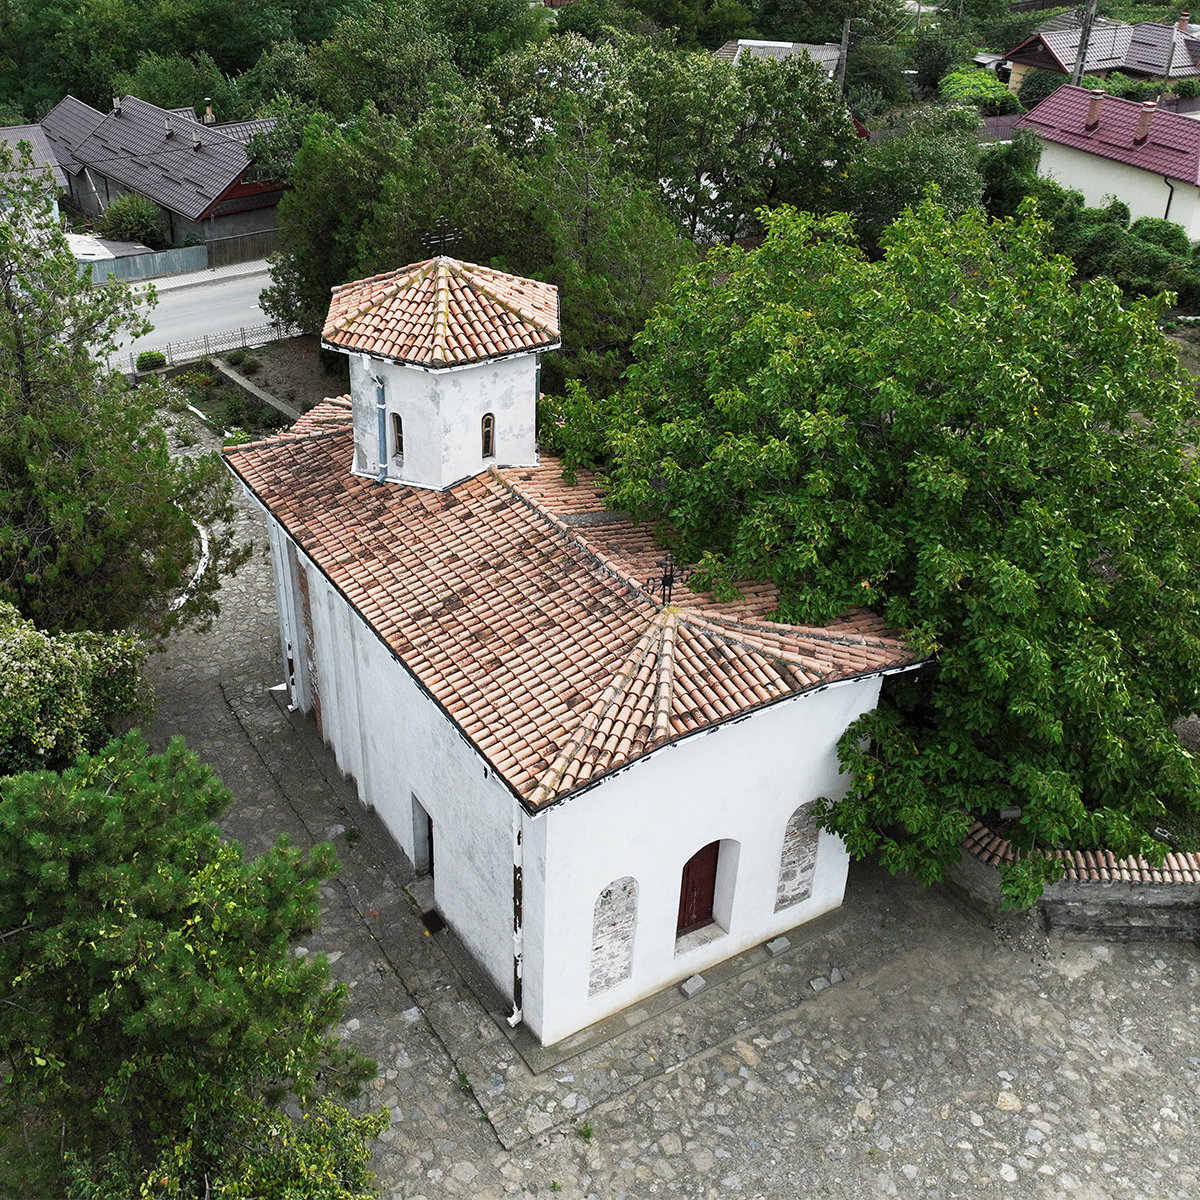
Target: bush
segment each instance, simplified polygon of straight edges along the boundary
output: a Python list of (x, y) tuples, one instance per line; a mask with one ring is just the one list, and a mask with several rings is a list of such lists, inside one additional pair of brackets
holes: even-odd
[(147, 649), (132, 635), (83, 632), (54, 636), (39, 630), (10, 604), (0, 602), (0, 775), (66, 765), (77, 753), (101, 748), (110, 738), (114, 719), (144, 710), (142, 671)]
[(241, 372), (247, 375), (252, 375), (259, 371), (262, 365), (260, 360), (253, 356), (247, 355), (241, 361)]
[(163, 352), (156, 350), (147, 350), (138, 354), (136, 361), (136, 370), (140, 372), (160, 369), (166, 366), (167, 360)]
[(964, 66), (943, 76), (938, 85), (938, 93), (943, 100), (973, 105), (989, 116), (998, 116), (1022, 111), (1021, 102), (994, 73), (976, 67)]
[(1172, 86), (1171, 90), (1174, 95), (1181, 99), (1191, 99), (1200, 97), (1200, 79), (1192, 78), (1186, 78), (1179, 81)]
[(1183, 227), (1171, 221), (1159, 218), (1143, 217), (1134, 222), (1128, 231), (1134, 236), (1161, 248), (1177, 256), (1190, 257), (1192, 253), (1192, 246)]
[(237, 349), (228, 353), (225, 357), (227, 363), (232, 366), (238, 366), (243, 363), (247, 356), (247, 352), (241, 349)]
[(118, 197), (107, 206), (96, 227), (101, 236), (116, 241), (143, 243), (155, 251), (162, 250), (167, 244), (157, 205), (147, 198), (132, 193)]

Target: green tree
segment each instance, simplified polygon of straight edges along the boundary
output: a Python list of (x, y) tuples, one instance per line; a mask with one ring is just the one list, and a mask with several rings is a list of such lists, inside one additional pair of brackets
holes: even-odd
[(454, 63), (454, 49), (447, 36), (434, 28), (425, 6), (415, 0), (384, 0), (355, 10), (339, 22), (330, 38), (310, 51), (309, 59), (314, 75), (314, 87), (322, 109), (342, 121), (351, 119), (369, 103), (380, 113), (397, 116), (409, 123), (416, 120), (435, 94), (460, 90), (463, 83)]
[[(219, 1179), (253, 1166), (246, 1152), (268, 1133), (263, 1116), (291, 1091), (303, 1099), (354, 1093), (375, 1067), (328, 1033), (340, 1014), (346, 989), (331, 986), (325, 957), (295, 958), (287, 952), (290, 940), (316, 927), (319, 882), (337, 868), (330, 845), (321, 843), (305, 858), (281, 838), (274, 848), (250, 862), (213, 822), (228, 805), (229, 793), (177, 738), (161, 756), (132, 734), (62, 773), (36, 772), (0, 779), (0, 975), (6, 982), (6, 1004), (0, 1007), (0, 1049), (9, 1072), (0, 1107), (9, 1118), (32, 1109), (61, 1128), (62, 1148), (74, 1151), (92, 1179), (140, 1178), (150, 1166), (164, 1171), (155, 1182), (165, 1195), (202, 1196), (204, 1175)], [(285, 1139), (303, 1138), (278, 1111), (271, 1122)], [(226, 1195), (264, 1195), (240, 1189)]]
[(844, 175), (859, 146), (841, 98), (808, 56), (744, 60), (735, 66), (703, 54), (676, 56), (649, 50), (631, 64), (630, 85), (639, 100), (638, 121), (644, 141), (643, 177), (657, 181), (682, 230), (695, 241), (728, 240), (754, 230), (754, 210), (765, 205), (789, 203), (823, 211), (833, 206)]
[(147, 650), (137, 638), (127, 634), (73, 633), (55, 637), (37, 629), (10, 605), (0, 602), (0, 775), (66, 764), (81, 752), (99, 749), (111, 736), (113, 721), (140, 711), (145, 700), (141, 672)]
[(574, 120), (561, 122), (551, 146), (529, 169), (532, 206), (550, 244), (545, 275), (559, 286), (562, 311), (562, 351), (543, 363), (544, 388), (555, 392), (564, 378), (582, 380), (594, 395), (607, 395), (615, 389), (628, 362), (631, 343), (655, 305), (666, 299), (678, 270), (696, 258), (691, 243), (682, 238), (655, 189), (622, 168), (619, 154), (607, 140), (603, 126), (592, 126), (583, 113)]
[[(842, 766), (854, 772), (848, 796), (825, 807), (824, 820), (857, 857), (878, 852), (884, 865), (934, 882), (957, 857), (970, 819), (1020, 809), (1013, 839), (1023, 851), (1061, 846), (1160, 855), (1155, 828), (1180, 829), (1200, 808), (1200, 773), (1170, 727), (1200, 703), (1200, 484), (1192, 457), (1196, 407), (1173, 350), (1155, 326), (1162, 301), (1126, 304), (1106, 280), (1074, 285), (1072, 264), (1045, 251), (1049, 229), (1034, 218), (992, 224), (974, 208), (954, 220), (929, 198), (886, 231), (881, 261), (868, 261), (855, 244), (849, 218), (776, 212), (760, 251), (719, 250), (682, 279), (640, 337), (612, 435), (611, 506), (669, 524), (675, 551), (727, 596), (739, 577), (773, 581), (779, 588), (778, 620), (824, 623), (857, 603), (870, 606), (930, 661), (921, 672), (886, 681), (880, 707), (850, 727), (841, 743)], [(1053, 870), (1048, 859), (1029, 855), (1004, 874), (1008, 902), (1028, 904)]]
[(972, 105), (985, 115), (998, 116), (1021, 111), (1021, 104), (1017, 98), (994, 73), (973, 66), (967, 66), (944, 73), (937, 84), (938, 97), (945, 102)]
[(864, 23), (879, 28), (890, 42), (902, 27), (905, 20), (901, 6), (893, 0), (872, 0), (866, 5), (839, 0), (831, 4), (823, 4), (813, 0), (759, 0), (754, 9), (754, 22), (761, 38), (785, 41), (819, 43), (839, 41), (845, 16), (854, 19), (856, 31)]
[(117, 72), (112, 79), (113, 95), (131, 95), (164, 108), (191, 108), (195, 116), (200, 117), (205, 112), (205, 99), (210, 97), (219, 120), (231, 120), (248, 114), (241, 102), (236, 83), (226, 76), (207, 53), (201, 50), (190, 56), (179, 53), (159, 54), (147, 52), (140, 55), (134, 69), (128, 72)]
[(938, 187), (944, 207), (955, 217), (980, 204), (984, 184), (978, 166), (979, 149), (975, 134), (981, 121), (973, 109), (960, 106), (928, 107), (895, 131), (888, 131), (859, 158), (849, 183), (850, 201), (860, 235), (870, 243), (879, 238), (886, 226), (907, 207), (917, 202), (930, 184)]
[[(214, 456), (173, 459), (156, 413), (154, 391), (130, 391), (122, 378), (101, 365), (123, 336), (137, 337), (151, 328), (138, 311), (139, 300), (125, 284), (93, 288), (79, 269), (53, 217), (51, 177), (36, 174), (27, 150), (16, 163), (7, 148), (0, 148), (0, 596), (46, 630), (114, 630), (134, 626), (153, 638), (183, 624), (206, 620), (216, 611), (221, 576), (234, 570), (250, 551), (237, 549), (227, 520), (232, 516), (228, 476)], [(172, 604), (199, 560), (195, 521), (209, 528), (210, 566), (191, 580), (181, 604)]]

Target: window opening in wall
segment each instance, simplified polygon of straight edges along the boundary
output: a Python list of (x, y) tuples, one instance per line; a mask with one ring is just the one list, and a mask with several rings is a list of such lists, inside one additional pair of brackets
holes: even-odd
[(495, 456), (495, 422), (494, 415), (489, 413), (483, 416), (481, 424), (482, 456), (486, 458)]
[(676, 936), (681, 936), (712, 924), (714, 920), (713, 909), (715, 893), (720, 842), (714, 841), (701, 849), (685, 864), (682, 874)]
[(404, 453), (404, 447), (403, 424), (401, 414), (393, 412), (392, 417), (393, 449), (393, 455), (397, 457), (402, 457)]

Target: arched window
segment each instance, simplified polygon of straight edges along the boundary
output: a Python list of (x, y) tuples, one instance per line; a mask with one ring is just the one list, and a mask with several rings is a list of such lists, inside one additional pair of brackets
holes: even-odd
[(482, 456), (486, 458), (495, 456), (495, 422), (494, 415), (489, 413), (483, 416), (481, 426)]
[(788, 822), (784, 836), (775, 907), (776, 912), (807, 899), (811, 894), (819, 837), (819, 830), (810, 804), (795, 810)]
[(403, 457), (404, 451), (403, 423), (400, 413), (392, 412), (393, 454), (396, 457)]
[(593, 931), (588, 996), (594, 996), (613, 987), (631, 977), (634, 933), (636, 922), (638, 884), (632, 877), (622, 877), (607, 885), (600, 893), (594, 907)]

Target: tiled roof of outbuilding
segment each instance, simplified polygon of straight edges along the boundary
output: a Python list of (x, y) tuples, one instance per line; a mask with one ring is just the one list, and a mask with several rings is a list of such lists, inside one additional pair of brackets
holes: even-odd
[(747, 583), (740, 601), (726, 604), (679, 586), (671, 606), (659, 604), (644, 587), (662, 553), (647, 528), (604, 508), (603, 495), (586, 472), (574, 487), (563, 483), (556, 463), (485, 473), (443, 492), (375, 484), (348, 471), (353, 448), (348, 401), (343, 398), (320, 405), (280, 437), (226, 450), (226, 461), (528, 806), (543, 806), (672, 740), (784, 697), (833, 681), (911, 664), (914, 654), (868, 611), (856, 609), (825, 628), (776, 624), (765, 620), (778, 601), (772, 585)]
[(335, 287), (321, 338), (327, 346), (430, 367), (458, 365), (558, 345), (560, 334), (558, 295), (555, 286), (442, 256), (376, 276)]
[(1162, 110), (1153, 110), (1146, 139), (1135, 142), (1135, 134), (1143, 106), (1136, 102), (1105, 94), (1100, 97), (1099, 118), (1094, 130), (1086, 129), (1088, 108), (1094, 93), (1080, 87), (1064, 85), (1019, 119), (1014, 129), (1029, 129), (1043, 139), (1194, 185), (1200, 182), (1200, 123), (1185, 116)]
[[(1156, 868), (1141, 856), (1117, 859), (1111, 851), (1074, 851), (1054, 850), (1052, 856), (1063, 863), (1063, 878), (1069, 881), (1124, 882), (1147, 884), (1200, 883), (1200, 854), (1177, 852), (1166, 854), (1162, 865)], [(964, 842), (966, 851), (988, 865), (998, 866), (1010, 865), (1018, 859), (1011, 843), (992, 832), (980, 822), (974, 822)]]

